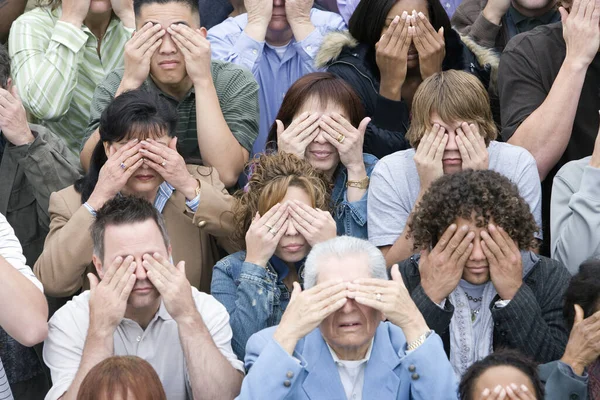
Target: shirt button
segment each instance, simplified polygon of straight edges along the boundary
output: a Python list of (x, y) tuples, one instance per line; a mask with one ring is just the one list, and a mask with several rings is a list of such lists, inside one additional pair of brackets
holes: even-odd
[(198, 223), (198, 227), (200, 228), (202, 228), (206, 225), (206, 221), (201, 221)]
[(288, 371), (286, 375), (286, 377), (291, 379), (292, 377), (293, 379), (294, 373), (292, 371)]
[(285, 380), (283, 384), (285, 387), (290, 387), (291, 385), (291, 384), (290, 380)]
[(411, 377), (414, 380), (418, 380), (419, 378), (419, 374), (417, 373), (413, 373)]
[(445, 7), (446, 5), (446, 8), (450, 9), (451, 7), (452, 6), (448, 3), (446, 3)]
[(137, 336), (136, 341), (139, 342), (140, 342), (142, 338), (140, 337), (142, 336)]
[(257, 50), (255, 49), (253, 49), (252, 52), (255, 56), (257, 54)]
[(416, 368), (414, 365), (410, 365), (408, 368), (409, 372), (415, 372)]

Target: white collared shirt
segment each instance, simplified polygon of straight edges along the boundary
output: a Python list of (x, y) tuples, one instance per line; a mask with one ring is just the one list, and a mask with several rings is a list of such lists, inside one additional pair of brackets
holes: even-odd
[(364, 376), (367, 363), (370, 358), (374, 339), (372, 339), (366, 354), (364, 358), (360, 360), (340, 360), (333, 349), (327, 344), (329, 350), (336, 365), (346, 396), (348, 400), (362, 400), (362, 395), (364, 383)]

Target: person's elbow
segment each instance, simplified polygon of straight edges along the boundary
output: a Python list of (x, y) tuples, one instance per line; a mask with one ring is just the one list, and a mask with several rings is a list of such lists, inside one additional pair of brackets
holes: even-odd
[(27, 327), (18, 338), (16, 336), (15, 339), (22, 345), (27, 347), (31, 347), (35, 345), (44, 341), (48, 335), (48, 324), (46, 318), (39, 317), (34, 321), (30, 321)]

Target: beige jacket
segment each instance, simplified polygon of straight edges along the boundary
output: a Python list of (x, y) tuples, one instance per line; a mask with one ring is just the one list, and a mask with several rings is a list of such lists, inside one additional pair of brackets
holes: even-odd
[[(186, 273), (191, 285), (205, 292), (209, 293), (212, 276), (212, 268), (221, 257), (217, 243), (231, 253), (237, 249), (227, 240), (233, 230), (232, 196), (228, 194), (215, 169), (202, 166), (188, 165), (188, 169), (193, 177), (201, 180), (200, 204), (195, 214), (188, 209), (185, 203), (185, 197), (179, 192), (175, 191), (166, 204), (162, 212), (171, 241), (173, 261), (176, 263), (182, 260), (186, 261)], [(49, 206), (50, 220), (50, 231), (46, 239), (43, 251), (34, 266), (34, 272), (43, 284), (47, 295), (55, 297), (70, 297), (82, 288), (88, 288), (89, 284), (86, 274), (96, 271), (92, 263), (93, 244), (89, 230), (94, 218), (82, 204), (80, 195), (72, 185), (60, 191), (52, 193)]]

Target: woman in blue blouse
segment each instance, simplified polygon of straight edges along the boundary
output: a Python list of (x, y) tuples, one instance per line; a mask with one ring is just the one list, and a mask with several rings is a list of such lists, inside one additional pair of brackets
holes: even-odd
[(333, 182), (333, 187), (330, 207), (337, 225), (337, 234), (367, 239), (367, 190), (371, 173), (377, 161), (375, 156), (363, 153), (364, 133), (371, 118), (364, 118), (364, 108), (355, 91), (342, 79), (330, 73), (312, 73), (304, 76), (294, 83), (286, 94), (276, 120), (269, 134), (269, 143), (271, 147), (280, 151), (293, 154), (300, 158), (305, 159), (316, 169), (322, 171)]
[(251, 335), (265, 328), (278, 324), (289, 302), (293, 286), (302, 281), (302, 269), (305, 257), (313, 246), (336, 236), (336, 224), (328, 210), (329, 200), (328, 183), (325, 177), (308, 163), (284, 152), (272, 155), (263, 155), (251, 163), (252, 175), (245, 189), (236, 193), (237, 200), (234, 209), (234, 239), (244, 250), (225, 257), (216, 264), (212, 275), (211, 294), (225, 306), (230, 316), (230, 323), (233, 332), (232, 347), (237, 356), (243, 360), (246, 343)]

